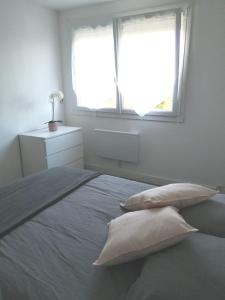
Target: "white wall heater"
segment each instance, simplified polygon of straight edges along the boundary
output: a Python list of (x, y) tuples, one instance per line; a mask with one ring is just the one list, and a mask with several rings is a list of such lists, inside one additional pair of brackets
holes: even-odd
[(95, 147), (96, 155), (105, 158), (121, 161), (137, 163), (139, 160), (139, 140), (140, 136), (139, 133), (134, 133), (118, 131), (95, 129), (94, 132)]

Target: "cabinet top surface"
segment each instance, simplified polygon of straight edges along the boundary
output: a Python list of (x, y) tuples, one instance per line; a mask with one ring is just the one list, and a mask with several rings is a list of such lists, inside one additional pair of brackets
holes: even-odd
[(69, 133), (76, 131), (78, 131), (82, 129), (78, 127), (63, 126), (59, 126), (57, 131), (53, 132), (49, 132), (48, 128), (44, 128), (39, 130), (36, 130), (20, 134), (20, 136), (36, 137), (39, 138), (48, 139), (52, 138)]

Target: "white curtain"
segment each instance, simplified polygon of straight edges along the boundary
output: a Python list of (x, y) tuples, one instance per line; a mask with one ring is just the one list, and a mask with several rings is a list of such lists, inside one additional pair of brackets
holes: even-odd
[(121, 25), (120, 32), (119, 55), (119, 88), (123, 98), (123, 109), (133, 110), (142, 117), (156, 108), (156, 106), (164, 101), (171, 101), (171, 107), (172, 105), (173, 94), (175, 79), (175, 43), (176, 37), (175, 33), (176, 23), (176, 18), (175, 14), (170, 14), (147, 17), (135, 17), (124, 20)]
[(96, 28), (87, 27), (76, 30), (73, 41), (72, 54), (73, 87), (76, 94), (78, 106), (85, 107), (92, 109), (112, 108), (116, 108), (116, 98), (115, 75), (114, 52), (113, 27), (111, 24), (106, 26), (99, 26)]

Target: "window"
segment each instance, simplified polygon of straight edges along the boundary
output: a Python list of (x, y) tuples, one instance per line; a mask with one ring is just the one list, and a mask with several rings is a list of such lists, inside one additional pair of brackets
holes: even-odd
[(160, 12), (129, 16), (114, 19), (105, 25), (80, 27), (76, 29), (74, 34), (72, 52), (72, 61), (73, 85), (76, 96), (78, 109), (91, 110), (123, 114), (138, 115), (142, 117), (146, 115), (167, 115), (176, 116), (179, 112), (180, 97), (182, 90), (183, 72), (186, 36), (187, 30), (186, 26), (187, 22), (187, 11), (180, 8)]
[(116, 108), (116, 92), (114, 80), (115, 76), (114, 50), (113, 29), (113, 25), (106, 25), (108, 26), (93, 28), (82, 28), (77, 31), (74, 38), (73, 49), (74, 56), (73, 73), (74, 83), (77, 99), (77, 105), (81, 107), (87, 107), (91, 109), (99, 109), (104, 108), (111, 109)]

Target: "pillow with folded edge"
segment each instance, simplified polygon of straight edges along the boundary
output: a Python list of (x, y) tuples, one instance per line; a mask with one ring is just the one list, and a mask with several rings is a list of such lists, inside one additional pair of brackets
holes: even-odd
[(108, 237), (104, 247), (98, 259), (94, 263), (94, 265), (101, 266), (112, 266), (128, 262), (156, 252), (176, 244), (182, 240), (188, 235), (198, 230), (187, 224), (174, 207), (163, 207), (165, 208), (160, 208), (131, 212), (127, 213), (111, 221), (108, 225)]
[(194, 205), (202, 202), (207, 200), (212, 197), (218, 193), (218, 191), (199, 185), (188, 183), (176, 183), (150, 189), (134, 195), (124, 202), (126, 203), (121, 203), (120, 205), (128, 210), (132, 211), (145, 209), (162, 207), (167, 206), (173, 206), (180, 209)]

